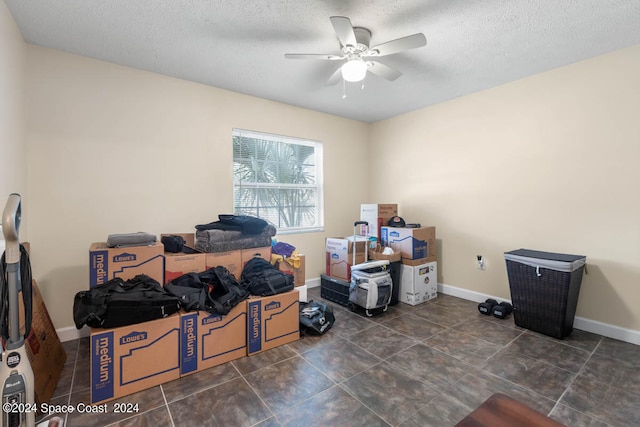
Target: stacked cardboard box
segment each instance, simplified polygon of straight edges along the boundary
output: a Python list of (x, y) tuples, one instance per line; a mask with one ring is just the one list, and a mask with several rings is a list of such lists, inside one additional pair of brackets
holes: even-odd
[(355, 241), (345, 238), (326, 238), (326, 275), (350, 282), (351, 272), (351, 265), (353, 265), (353, 251), (356, 250), (355, 265), (365, 261), (365, 252), (367, 249), (367, 241)]
[[(91, 377), (91, 403), (101, 403), (151, 387), (252, 354), (299, 339), (298, 290), (285, 293), (263, 298), (254, 297), (239, 304), (226, 315), (182, 311), (172, 316), (147, 322), (110, 329), (93, 328), (90, 335), (91, 351), (90, 367)], [(101, 284), (115, 277), (126, 279), (145, 273), (162, 284), (188, 272), (201, 272), (216, 266), (224, 266), (240, 281), (243, 266), (255, 255), (271, 261), (271, 247), (254, 248), (220, 253), (165, 253), (162, 243), (147, 246), (120, 248), (107, 248), (105, 243), (97, 243), (90, 246), (91, 275), (90, 287)], [(181, 233), (187, 247), (193, 247), (193, 233)], [(304, 282), (304, 263), (296, 276)]]
[(414, 266), (402, 264), (401, 277), (399, 296), (400, 301), (412, 305), (416, 305), (430, 300), (436, 298), (437, 294), (437, 262), (430, 262)]
[(408, 265), (420, 265), (429, 262), (436, 261), (436, 230), (432, 225), (431, 227), (409, 228), (382, 227), (381, 231), (382, 247), (391, 247), (396, 252), (401, 253), (402, 263)]
[[(397, 204), (361, 204), (360, 213), (360, 220), (368, 222), (369, 228), (369, 235), (376, 238), (376, 240), (380, 241), (381, 231), (381, 226), (386, 226), (391, 218), (398, 215), (398, 211)], [(366, 234), (361, 232), (360, 234)]]
[(132, 278), (139, 274), (145, 274), (162, 284), (164, 280), (165, 262), (164, 247), (159, 241), (150, 246), (138, 246), (119, 248), (110, 248), (105, 241), (91, 244), (89, 251), (90, 260), (89, 264), (90, 268), (90, 287), (105, 283), (110, 280), (117, 277), (121, 278), (125, 280)]

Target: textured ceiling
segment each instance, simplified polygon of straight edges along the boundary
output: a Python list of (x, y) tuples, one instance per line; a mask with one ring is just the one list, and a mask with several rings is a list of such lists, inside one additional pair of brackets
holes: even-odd
[[(367, 122), (376, 121), (636, 44), (640, 44), (640, 0), (305, 0), (285, 1), (251, 0), (235, 1), (213, 0), (5, 0), (27, 42), (102, 60)], [(404, 75), (392, 82), (369, 75), (362, 91), (359, 83), (346, 83), (346, 99), (342, 97), (343, 85), (328, 86), (324, 84), (339, 64), (332, 61), (284, 59), (284, 53), (339, 53), (340, 46), (329, 19), (332, 15), (347, 16), (354, 25), (368, 28), (372, 33), (371, 46), (422, 31), (426, 36), (428, 46), (379, 58), (381, 62), (399, 69)]]

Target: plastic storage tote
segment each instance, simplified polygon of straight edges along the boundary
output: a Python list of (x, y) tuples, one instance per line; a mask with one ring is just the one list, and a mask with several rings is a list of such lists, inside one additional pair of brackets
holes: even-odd
[(524, 249), (520, 249), (504, 253), (512, 301), (515, 325), (553, 337), (563, 339), (572, 332), (578, 297), (586, 261), (586, 256), (544, 252), (540, 251)]

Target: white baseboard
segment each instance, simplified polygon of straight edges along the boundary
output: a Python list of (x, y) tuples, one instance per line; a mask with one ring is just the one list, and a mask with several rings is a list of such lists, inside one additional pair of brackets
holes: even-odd
[[(573, 326), (577, 329), (601, 335), (607, 337), (630, 343), (640, 345), (640, 331), (628, 329), (613, 325), (581, 317), (575, 317)], [(445, 294), (476, 302), (484, 302), (486, 299), (491, 298), (501, 301), (511, 302), (511, 301), (465, 289), (443, 284), (438, 284), (438, 292)]]
[[(575, 317), (573, 326), (577, 329), (601, 335), (607, 337), (630, 343), (640, 345), (640, 331), (633, 330), (581, 317)], [(510, 302), (501, 298), (453, 286), (440, 283), (438, 286), (438, 292), (447, 295), (449, 295), (476, 302), (482, 302), (489, 298)], [(86, 327), (80, 330), (74, 327), (57, 328), (58, 337), (62, 342), (69, 341), (89, 336), (90, 332), (90, 328)], [(312, 279), (306, 280), (307, 289), (319, 287), (321, 282), (319, 277)]]
[(307, 286), (307, 288), (313, 288), (318, 287), (321, 285), (321, 281), (320, 277), (317, 277), (317, 278), (306, 280), (305, 283)]
[(56, 331), (61, 342), (71, 341), (77, 339), (90, 336), (90, 328), (86, 326), (79, 330), (74, 327), (67, 327), (56, 329)]

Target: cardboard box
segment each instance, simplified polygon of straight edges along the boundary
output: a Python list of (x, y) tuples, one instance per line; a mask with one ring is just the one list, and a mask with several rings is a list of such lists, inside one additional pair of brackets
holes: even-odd
[(416, 259), (432, 257), (436, 257), (436, 244), (435, 227), (407, 228), (381, 227), (382, 247), (390, 246), (396, 252), (400, 252), (403, 259)]
[(412, 266), (417, 266), (428, 263), (435, 262), (436, 262), (436, 258), (435, 256), (431, 256), (431, 257), (412, 259), (403, 258), (401, 261), (402, 264)]
[(206, 253), (205, 258), (206, 269), (209, 269), (218, 266), (223, 266), (233, 274), (238, 281), (241, 278), (242, 266), (241, 250), (233, 250), (235, 251), (230, 251), (210, 253)]
[(266, 297), (250, 297), (247, 301), (247, 313), (248, 317), (247, 328), (247, 354), (252, 355), (299, 339), (299, 292), (295, 289), (288, 292)]
[(271, 262), (271, 246), (267, 246), (265, 247), (261, 247), (246, 249), (241, 249), (242, 267), (243, 269), (248, 261), (254, 257), (259, 257)]
[(305, 255), (300, 254), (300, 266), (297, 268), (285, 261), (278, 262), (276, 266), (280, 271), (293, 275), (294, 279), (294, 286), (299, 287), (305, 285)]
[(206, 253), (187, 254), (181, 253), (172, 253), (164, 252), (165, 262), (164, 283), (167, 283), (187, 273), (199, 273), (206, 270)]
[[(35, 280), (32, 280), (32, 320), (30, 333), (26, 339), (26, 352), (34, 374), (34, 391), (36, 403), (49, 403), (60, 378), (67, 356), (54, 327)], [(24, 306), (19, 303), (20, 330), (24, 332)], [(22, 302), (21, 294), (18, 301)]]
[(105, 242), (100, 242), (91, 244), (89, 252), (90, 262), (90, 287), (102, 284), (116, 277), (119, 277), (125, 280), (132, 278), (139, 274), (144, 274), (163, 284), (164, 280), (165, 262), (164, 247), (160, 242), (147, 246), (140, 246), (121, 248), (109, 248)]
[(179, 378), (180, 374), (180, 313), (165, 318), (111, 329), (92, 329), (90, 337), (91, 352), (90, 356), (91, 404), (100, 403), (134, 393)]
[[(379, 242), (380, 239), (382, 226), (386, 226), (391, 218), (398, 215), (397, 204), (361, 204), (360, 213), (360, 221), (367, 221), (369, 225), (369, 233), (371, 237), (376, 237)], [(366, 234), (361, 232), (360, 234)]]
[(326, 274), (330, 276), (349, 281), (351, 276), (350, 268), (353, 263), (353, 251), (355, 245), (356, 251), (356, 265), (365, 261), (365, 250), (367, 250), (367, 242), (364, 241), (355, 243), (345, 238), (326, 238)]
[(203, 311), (199, 313), (195, 312), (181, 312), (181, 366), (180, 370), (181, 376), (188, 375), (206, 369), (246, 356), (247, 352), (247, 303), (243, 300), (226, 315), (213, 314)]
[(437, 297), (437, 262), (428, 263), (416, 266), (402, 265), (399, 298), (400, 301), (414, 306), (428, 301)]

